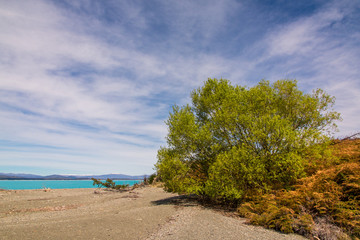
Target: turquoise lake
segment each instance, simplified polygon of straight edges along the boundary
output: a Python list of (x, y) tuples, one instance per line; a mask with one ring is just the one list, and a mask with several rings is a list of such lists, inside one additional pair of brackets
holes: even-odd
[[(56, 189), (66, 189), (87, 188), (96, 188), (96, 186), (92, 186), (93, 182), (92, 180), (0, 180), (0, 189), (13, 190), (18, 190), (41, 189), (45, 188)], [(113, 180), (117, 184), (128, 184), (131, 186), (137, 183), (143, 182), (141, 180)]]

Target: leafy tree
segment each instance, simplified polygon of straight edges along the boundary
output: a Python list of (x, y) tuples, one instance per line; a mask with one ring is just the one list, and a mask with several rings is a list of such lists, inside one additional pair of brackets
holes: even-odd
[(159, 175), (165, 183), (165, 188), (170, 191), (204, 195), (217, 199), (237, 200), (248, 194), (253, 194), (271, 189), (290, 186), (300, 177), (304, 176), (304, 150), (313, 145), (326, 142), (332, 131), (336, 129), (334, 121), (340, 119), (339, 113), (333, 111), (334, 97), (330, 96), (320, 89), (315, 90), (312, 94), (305, 94), (299, 90), (295, 80), (280, 80), (272, 84), (268, 81), (261, 81), (256, 86), (249, 88), (231, 85), (229, 81), (222, 79), (208, 79), (203, 86), (191, 92), (192, 105), (174, 106), (166, 122), (169, 131), (167, 137), (167, 147), (162, 147), (158, 152), (158, 160), (156, 167)]

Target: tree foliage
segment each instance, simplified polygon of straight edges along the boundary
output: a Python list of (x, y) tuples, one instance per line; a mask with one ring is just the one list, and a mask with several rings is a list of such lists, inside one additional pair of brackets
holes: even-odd
[(167, 146), (161, 148), (158, 152), (158, 160), (156, 167), (159, 175), (165, 183), (165, 187), (168, 191), (205, 195), (215, 199), (237, 200), (242, 198), (246, 195), (289, 186), (305, 174), (304, 150), (316, 144), (326, 142), (330, 133), (336, 129), (335, 120), (340, 120), (340, 115), (332, 109), (334, 99), (319, 88), (310, 94), (306, 94), (299, 90), (295, 80), (280, 80), (272, 84), (267, 81), (261, 81), (256, 86), (249, 88), (233, 85), (227, 80), (208, 79), (203, 86), (191, 92), (192, 105), (174, 106), (166, 123), (168, 127)]

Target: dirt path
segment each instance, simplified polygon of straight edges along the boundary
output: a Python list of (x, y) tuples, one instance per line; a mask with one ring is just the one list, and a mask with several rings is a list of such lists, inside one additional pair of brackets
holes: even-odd
[(95, 195), (93, 189), (81, 189), (53, 190), (46, 192), (39, 190), (5, 191), (0, 191), (0, 239), (87, 239), (208, 239), (303, 239), (299, 236), (293, 235), (286, 235), (245, 224), (243, 219), (232, 218), (210, 209), (204, 208), (194, 203), (179, 202), (177, 195), (164, 192), (162, 189), (149, 187), (123, 193), (103, 191)]

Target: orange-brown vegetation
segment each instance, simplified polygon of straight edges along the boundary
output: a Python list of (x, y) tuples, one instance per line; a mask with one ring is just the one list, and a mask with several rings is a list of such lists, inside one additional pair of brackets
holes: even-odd
[(321, 157), (315, 158), (315, 164), (309, 164), (310, 172), (314, 173), (306, 178), (300, 179), (294, 189), (290, 190), (279, 190), (253, 198), (249, 201), (242, 204), (238, 209), (240, 215), (249, 218), (250, 222), (254, 224), (261, 225), (284, 232), (289, 233), (295, 232), (306, 236), (313, 239), (356, 239), (360, 238), (360, 139), (349, 139), (345, 140), (334, 140), (327, 150), (331, 150), (332, 154), (326, 154)]

